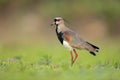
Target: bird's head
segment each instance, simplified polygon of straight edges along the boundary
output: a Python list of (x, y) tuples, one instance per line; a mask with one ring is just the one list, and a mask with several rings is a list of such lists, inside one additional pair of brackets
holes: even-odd
[(64, 24), (64, 22), (63, 18), (59, 17), (55, 17), (57, 18), (54, 18), (54, 20), (52, 24), (50, 25), (57, 25)]

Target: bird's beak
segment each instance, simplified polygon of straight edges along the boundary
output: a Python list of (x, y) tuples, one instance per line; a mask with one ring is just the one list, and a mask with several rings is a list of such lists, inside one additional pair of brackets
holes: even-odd
[(50, 25), (53, 26), (55, 25), (55, 22), (54, 22)]

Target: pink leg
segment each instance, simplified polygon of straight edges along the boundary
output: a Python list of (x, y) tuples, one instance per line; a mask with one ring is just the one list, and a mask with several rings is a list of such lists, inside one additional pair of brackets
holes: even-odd
[(73, 61), (73, 64), (75, 62), (78, 56), (78, 54), (74, 48), (73, 50), (75, 54), (75, 57)]
[(72, 51), (70, 51), (71, 61), (71, 65), (73, 65), (74, 61), (74, 59)]

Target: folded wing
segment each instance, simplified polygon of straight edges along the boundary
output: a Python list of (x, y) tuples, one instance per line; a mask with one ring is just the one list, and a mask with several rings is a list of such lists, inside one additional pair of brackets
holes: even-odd
[(63, 30), (63, 39), (67, 41), (73, 48), (82, 49), (84, 49), (88, 51), (92, 54), (95, 55), (95, 52), (98, 52), (99, 48), (96, 46), (88, 42), (83, 39), (76, 33), (68, 28), (68, 30), (67, 28), (64, 32)]

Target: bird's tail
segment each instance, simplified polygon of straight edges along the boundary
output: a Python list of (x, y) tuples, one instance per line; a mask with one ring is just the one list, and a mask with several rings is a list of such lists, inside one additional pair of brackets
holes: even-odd
[(92, 46), (95, 50), (96, 51), (90, 51), (91, 54), (95, 56), (97, 55), (94, 53), (99, 51), (99, 47), (96, 46), (88, 42), (87, 43)]

